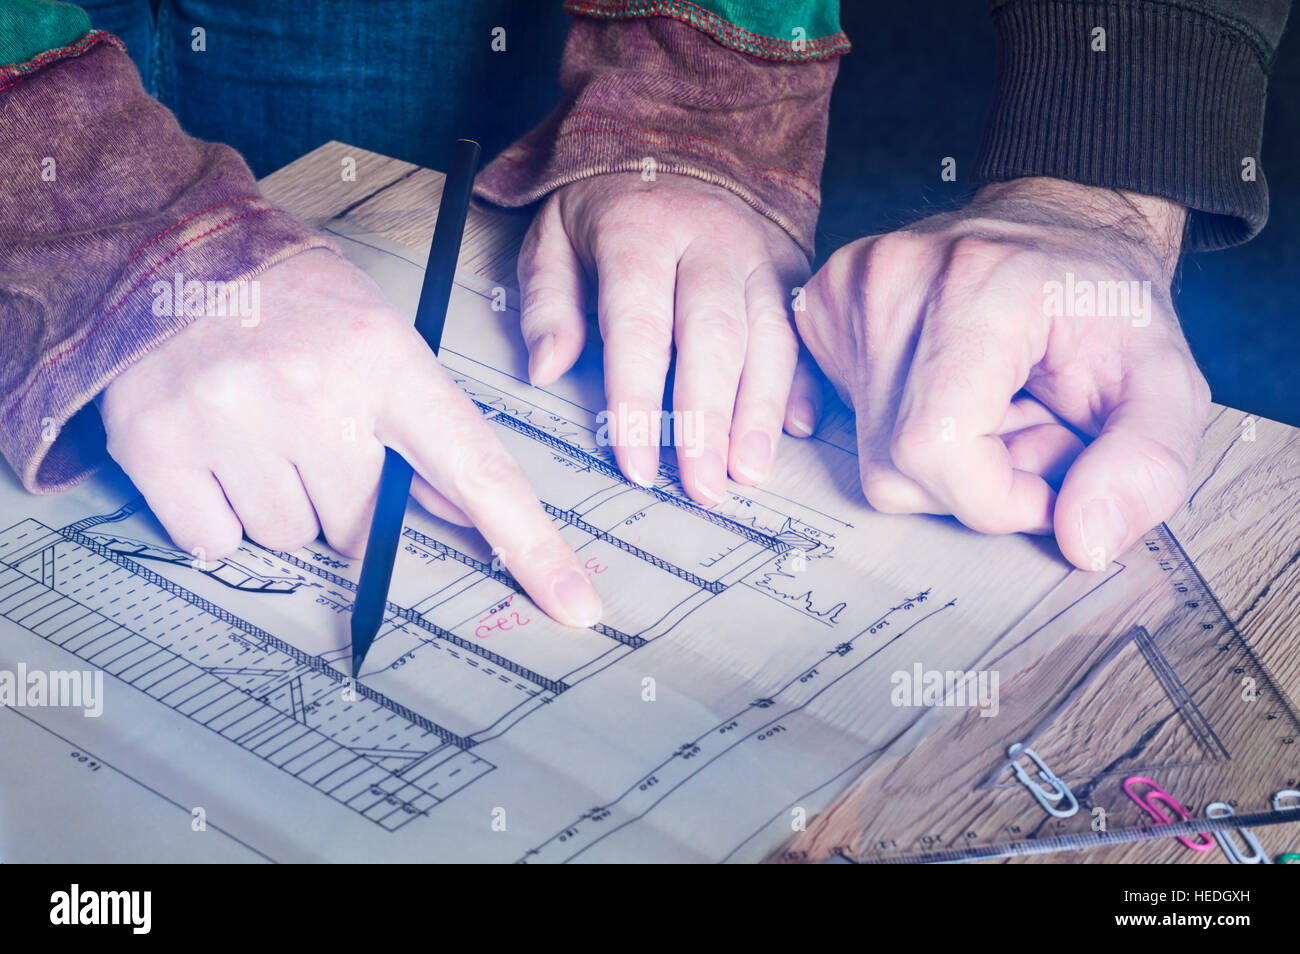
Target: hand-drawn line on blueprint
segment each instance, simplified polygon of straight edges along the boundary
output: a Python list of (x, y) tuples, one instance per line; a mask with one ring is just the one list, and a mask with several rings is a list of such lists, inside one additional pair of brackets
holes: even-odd
[[(929, 589), (891, 608), (851, 638), (833, 647), (820, 659), (792, 677), (769, 696), (757, 699), (683, 745), (608, 803), (590, 809), (565, 828), (526, 852), (518, 861), (543, 860), (570, 861), (619, 830), (642, 819), (662, 801), (741, 744), (768, 732), (845, 678), (921, 624), (957, 604), (953, 599), (911, 622), (853, 664), (839, 662), (851, 654), (858, 639), (885, 631), (895, 613), (910, 611), (930, 599)], [(779, 696), (815, 684), (819, 687), (808, 696), (794, 701), (770, 718), (764, 712), (778, 705)], [(621, 821), (606, 826), (616, 808), (623, 808)], [(669, 777), (670, 770), (679, 776), (675, 781)]]

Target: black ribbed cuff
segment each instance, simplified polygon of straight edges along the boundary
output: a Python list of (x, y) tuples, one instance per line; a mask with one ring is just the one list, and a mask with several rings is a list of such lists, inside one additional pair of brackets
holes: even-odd
[[(974, 172), (981, 183), (1031, 176), (1049, 176), (1088, 185), (1124, 189), (1177, 201), (1191, 209), (1184, 251), (1210, 250), (1244, 242), (1260, 232), (1268, 216), (1268, 194), (1260, 160), (1269, 53), (1252, 33), (1234, 22), (1154, 0), (1135, 2), (1075, 2), (1071, 0), (1009, 0), (993, 9), (998, 38), (998, 69), (995, 97)], [(1095, 28), (1105, 29), (1105, 51), (1093, 51)], [(1242, 179), (1245, 159), (1254, 160), (1254, 182)]]

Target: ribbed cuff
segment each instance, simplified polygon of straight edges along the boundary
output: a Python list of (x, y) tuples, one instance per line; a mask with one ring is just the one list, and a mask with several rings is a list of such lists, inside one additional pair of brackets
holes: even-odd
[(1260, 159), (1267, 78), (1265, 46), (1240, 24), (1159, 2), (1074, 2), (1070, 0), (1012, 0), (993, 9), (998, 39), (998, 67), (995, 97), (974, 173), (982, 183), (1038, 175), (1163, 197), (1186, 206), (1191, 210), (1184, 251), (1210, 250), (1245, 242), (1261, 230), (1268, 217), (1268, 194)]

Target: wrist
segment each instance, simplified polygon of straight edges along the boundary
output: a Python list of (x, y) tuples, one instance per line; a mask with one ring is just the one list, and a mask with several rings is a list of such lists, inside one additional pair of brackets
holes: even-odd
[(1042, 208), (1061, 222), (1076, 227), (1103, 229), (1130, 243), (1143, 246), (1155, 257), (1166, 274), (1172, 277), (1182, 250), (1187, 211), (1185, 206), (1165, 198), (1112, 188), (1088, 186), (1066, 180), (1046, 177), (1026, 177), (986, 185), (978, 190), (971, 204), (972, 210), (991, 204), (1032, 204)]

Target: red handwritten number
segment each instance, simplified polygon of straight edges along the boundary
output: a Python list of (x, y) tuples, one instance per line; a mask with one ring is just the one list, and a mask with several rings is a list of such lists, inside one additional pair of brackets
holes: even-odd
[(594, 557), (586, 561), (585, 568), (593, 574), (599, 574), (604, 572), (608, 567), (599, 563)]
[(484, 638), (494, 631), (508, 631), (525, 626), (531, 622), (531, 618), (522, 618), (518, 611), (512, 611), (507, 615), (499, 616), (489, 624), (482, 621), (475, 631), (475, 637)]

